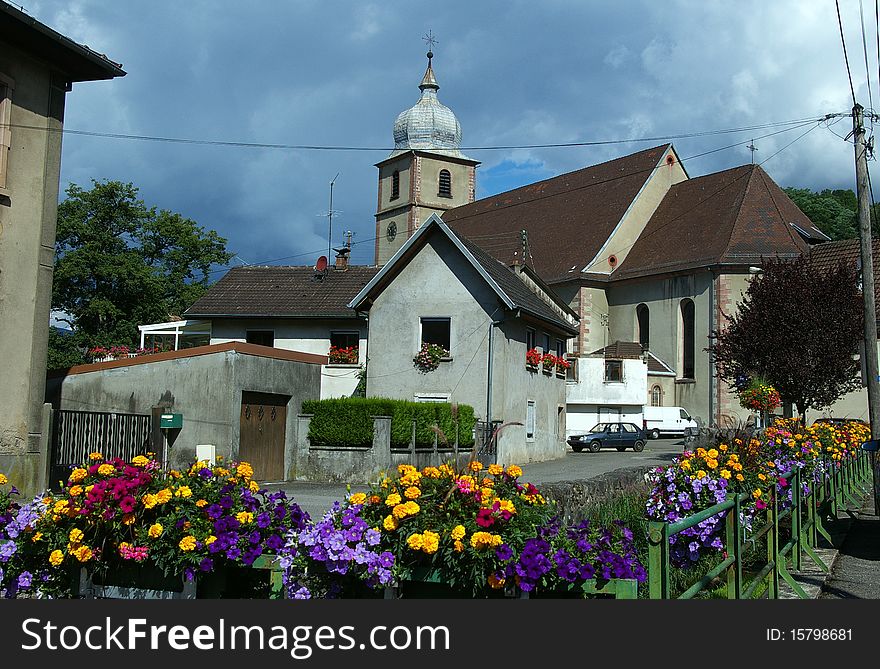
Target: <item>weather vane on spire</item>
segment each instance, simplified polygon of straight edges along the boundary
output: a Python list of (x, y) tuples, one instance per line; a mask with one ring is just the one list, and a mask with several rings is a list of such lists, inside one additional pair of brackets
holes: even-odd
[(434, 46), (437, 42), (436, 38), (430, 29), (427, 34), (422, 38), (425, 42), (428, 47), (430, 53), (432, 54)]

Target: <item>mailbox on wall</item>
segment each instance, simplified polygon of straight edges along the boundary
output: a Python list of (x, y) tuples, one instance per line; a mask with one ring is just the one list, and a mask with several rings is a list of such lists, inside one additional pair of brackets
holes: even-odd
[(183, 415), (179, 413), (163, 413), (160, 417), (160, 427), (164, 429), (173, 428), (182, 428), (183, 422)]

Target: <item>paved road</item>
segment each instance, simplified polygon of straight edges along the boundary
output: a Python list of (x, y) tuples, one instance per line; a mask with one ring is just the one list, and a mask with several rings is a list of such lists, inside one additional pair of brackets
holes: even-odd
[[(556, 460), (522, 465), (524, 473), (523, 480), (537, 484), (573, 480), (585, 480), (617, 469), (641, 466), (647, 467), (666, 464), (683, 451), (682, 439), (661, 439), (649, 440), (643, 453), (636, 453), (631, 450), (619, 452), (614, 449), (604, 449), (597, 453), (582, 452), (578, 453), (568, 451), (564, 457)], [(322, 516), (335, 500), (345, 498), (347, 484), (338, 483), (285, 482), (265, 485), (270, 490), (284, 489), (306, 511), (314, 518)], [(368, 486), (351, 485), (351, 492), (366, 491)]]

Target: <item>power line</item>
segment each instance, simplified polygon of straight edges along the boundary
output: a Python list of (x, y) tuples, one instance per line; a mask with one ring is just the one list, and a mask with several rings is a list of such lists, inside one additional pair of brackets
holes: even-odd
[(841, 40), (850, 87), (854, 106), (857, 104), (854, 89), (850, 67), (848, 60), (848, 58), (841, 18), (839, 4), (838, 0), (835, 0)]
[[(23, 124), (0, 124), (0, 128), (4, 127), (33, 130), (79, 136), (152, 142), (239, 148), (276, 149), (287, 150), (391, 152), (394, 148), (384, 147), (337, 145), (318, 145), (267, 143), (241, 141), (211, 140), (90, 131), (63, 128), (61, 129)], [(808, 122), (818, 121), (818, 118), (804, 118), (785, 121), (766, 123), (740, 127), (701, 131), (689, 133), (679, 133), (662, 136), (536, 144), (471, 146), (461, 147), (461, 150), (474, 151), (563, 148), (614, 145), (647, 142), (667, 141), (738, 133), (784, 126), (795, 126)]]
[[(866, 71), (866, 79), (869, 97), (869, 103), (871, 108), (873, 109), (872, 89), (870, 79), (870, 69), (868, 59), (866, 36), (865, 28), (863, 4), (863, 0), (859, 0), (860, 17), (862, 36), (863, 48)], [(872, 120), (872, 126), (873, 124), (873, 118)]]

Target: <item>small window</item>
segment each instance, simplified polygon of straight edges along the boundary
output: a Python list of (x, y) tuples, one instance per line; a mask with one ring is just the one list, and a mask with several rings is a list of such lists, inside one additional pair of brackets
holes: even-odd
[(359, 344), (360, 334), (356, 331), (331, 331), (330, 336), (329, 362), (332, 364), (357, 364), (359, 360)]
[(644, 304), (639, 304), (636, 309), (638, 333), (638, 340), (644, 350), (648, 350), (650, 341), (650, 323), (649, 308)]
[(392, 175), (392, 183), (390, 200), (394, 200), (400, 198), (400, 175), (398, 170), (395, 170)]
[(555, 354), (559, 357), (564, 357), (565, 353), (565, 342), (560, 339), (555, 339)]
[(566, 370), (566, 380), (576, 382), (578, 379), (578, 358), (567, 358), (570, 365)]
[(536, 429), (536, 403), (532, 400), (527, 400), (526, 427), (526, 441), (534, 441)]
[(531, 328), (526, 328), (526, 338), (527, 350), (531, 350), (537, 346), (537, 334), (535, 329)]
[(11, 119), (12, 97), (14, 85), (13, 80), (1, 74), (0, 75), (0, 189), (5, 189), (7, 185), (7, 170), (9, 153), (11, 146)]
[(270, 330), (247, 330), (246, 335), (246, 341), (247, 343), (271, 347), (274, 347), (274, 331)]
[(421, 319), (421, 343), (435, 344), (440, 346), (449, 351), (451, 350), (451, 318), (446, 318), (425, 317)]
[(542, 348), (545, 353), (551, 352), (551, 338), (549, 334), (543, 333), (540, 340)]
[(605, 382), (623, 382), (623, 364), (621, 360), (605, 360)]
[(448, 170), (444, 169), (439, 171), (439, 183), (438, 196), (442, 197), (451, 198), (452, 196), (451, 174)]
[(654, 385), (651, 390), (651, 406), (662, 406), (662, 388), (658, 385)]
[(695, 306), (693, 301), (689, 299), (681, 300), (680, 311), (680, 323), (682, 331), (681, 338), (681, 378), (690, 379), (695, 379)]

